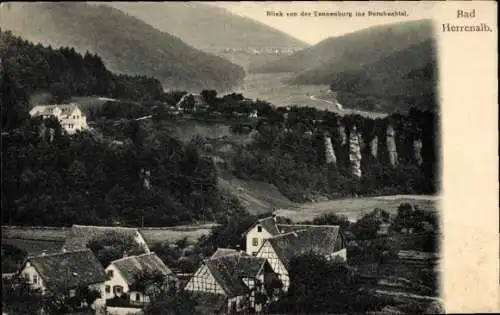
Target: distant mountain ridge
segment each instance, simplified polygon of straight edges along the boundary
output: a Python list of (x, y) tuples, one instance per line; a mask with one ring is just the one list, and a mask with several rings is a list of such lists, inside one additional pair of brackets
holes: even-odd
[(111, 7), (66, 2), (67, 3), (38, 3), (22, 4), (12, 3), (0, 10), (0, 27), (10, 30), (28, 40), (54, 46), (71, 46), (81, 53), (88, 51), (100, 54), (108, 69), (119, 73), (150, 76), (158, 78), (166, 89), (185, 89), (190, 90), (213, 89), (224, 90), (240, 84), (244, 76), (244, 69), (220, 57), (205, 53), (186, 44), (179, 38), (158, 30), (144, 22)]
[(275, 61), (260, 64), (256, 63), (250, 65), (249, 72), (294, 72), (298, 75), (291, 82), (298, 84), (330, 84), (333, 77), (337, 73), (354, 69), (360, 66), (369, 64), (388, 56), (398, 51), (427, 40), (433, 37), (433, 26), (431, 20), (419, 20), (413, 21), (381, 25), (364, 29), (344, 35), (326, 39), (317, 44)]
[(199, 49), (212, 51), (213, 49), (226, 48), (263, 48), (300, 49), (310, 45), (285, 33), (250, 18), (234, 14), (223, 8), (212, 5), (195, 2), (162, 2), (158, 3), (150, 2), (145, 3), (127, 2), (108, 2), (106, 5), (119, 9), (128, 14), (141, 19), (147, 23), (162, 31), (169, 33), (180, 38), (187, 43)]

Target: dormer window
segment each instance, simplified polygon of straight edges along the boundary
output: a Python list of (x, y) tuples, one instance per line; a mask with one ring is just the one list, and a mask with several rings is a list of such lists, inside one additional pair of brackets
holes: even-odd
[(257, 226), (257, 230), (258, 232), (262, 232), (262, 226)]
[(110, 280), (113, 276), (113, 270), (108, 270), (107, 273), (108, 280), (109, 278)]

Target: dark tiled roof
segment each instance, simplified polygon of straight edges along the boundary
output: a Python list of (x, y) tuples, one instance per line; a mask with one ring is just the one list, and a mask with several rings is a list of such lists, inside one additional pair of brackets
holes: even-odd
[(336, 248), (336, 241), (340, 234), (338, 226), (309, 226), (304, 229), (276, 236), (267, 240), (273, 247), (281, 261), (287, 266), (294, 256), (311, 252), (323, 255), (330, 254), (341, 249), (342, 248)]
[(210, 258), (211, 259), (217, 258), (223, 256), (229, 255), (233, 255), (238, 253), (237, 250), (233, 249), (225, 248), (218, 248), (215, 252)]
[(135, 237), (138, 232), (139, 232), (137, 228), (117, 227), (97, 226), (93, 226), (73, 225), (70, 234), (64, 243), (63, 248), (67, 250), (73, 250), (84, 249), (92, 239), (102, 237), (109, 233), (116, 233), (125, 237)]
[(258, 224), (262, 225), (271, 235), (276, 235), (280, 234), (280, 233), (277, 227), (276, 222), (274, 217), (268, 217), (258, 220)]
[(157, 273), (161, 274), (165, 276), (169, 275), (173, 275), (173, 273), (163, 262), (155, 253), (148, 253), (140, 255), (126, 257), (111, 262), (120, 272), (127, 282), (129, 286), (134, 286), (138, 276), (145, 274), (153, 274)]
[(52, 254), (42, 255), (28, 258), (27, 261), (31, 263), (37, 271), (48, 289), (65, 288), (71, 288), (105, 281), (105, 274), (104, 269), (90, 249), (68, 252), (63, 252)]
[(247, 277), (256, 277), (266, 262), (266, 259), (254, 257), (241, 252), (231, 255), (227, 255), (209, 259), (205, 262), (207, 266), (216, 280), (223, 288), (226, 293), (229, 297), (244, 295), (249, 293), (249, 289), (243, 281), (242, 278)]

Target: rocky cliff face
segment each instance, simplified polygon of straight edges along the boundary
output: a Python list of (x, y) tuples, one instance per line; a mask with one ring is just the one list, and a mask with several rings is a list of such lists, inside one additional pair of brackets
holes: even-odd
[(371, 140), (369, 146), (370, 144), (370, 152), (373, 157), (376, 158), (378, 157), (378, 137), (376, 136)]
[(395, 132), (392, 126), (390, 124), (387, 128), (386, 137), (387, 146), (388, 150), (389, 161), (392, 167), (393, 167), (397, 166), (398, 162), (398, 156), (396, 146), (395, 136)]
[(414, 157), (416, 162), (419, 166), (422, 165), (423, 161), (422, 154), (421, 156), (421, 151), (423, 146), (422, 141), (419, 139), (415, 139), (413, 142)]
[(338, 128), (338, 132), (340, 137), (341, 145), (344, 146), (346, 144), (347, 140), (347, 136), (345, 130), (345, 126), (343, 124), (339, 124)]
[(361, 177), (361, 156), (360, 143), (358, 133), (355, 125), (351, 131), (349, 139), (349, 157), (351, 170), (351, 174), (359, 178)]
[(326, 163), (329, 164), (336, 166), (337, 160), (333, 147), (331, 138), (327, 135), (324, 136), (325, 149)]

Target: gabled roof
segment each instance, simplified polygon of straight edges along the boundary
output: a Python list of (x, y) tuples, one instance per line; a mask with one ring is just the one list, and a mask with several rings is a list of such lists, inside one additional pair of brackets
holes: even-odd
[(234, 249), (224, 248), (218, 248), (215, 252), (210, 258), (211, 259), (217, 258), (223, 256), (229, 255), (233, 255), (238, 253), (238, 251)]
[(255, 278), (260, 272), (267, 261), (263, 258), (252, 257), (242, 252), (238, 252), (235, 254), (230, 254), (209, 259), (205, 262), (208, 268), (216, 280), (218, 282), (229, 297), (244, 295), (249, 293), (249, 289), (242, 279), (246, 277)]
[(279, 258), (287, 267), (293, 257), (304, 253), (312, 252), (323, 255), (331, 254), (343, 248), (337, 248), (337, 239), (340, 234), (339, 226), (310, 226), (303, 229), (279, 235), (266, 240), (274, 249)]
[(248, 231), (257, 225), (260, 225), (273, 236), (276, 235), (280, 234), (279, 230), (278, 230), (275, 217), (267, 217), (265, 218), (259, 219), (256, 223), (251, 226), (245, 233), (248, 233)]
[(104, 237), (108, 233), (116, 233), (125, 237), (135, 237), (139, 232), (138, 228), (117, 227), (95, 226), (74, 225), (73, 224), (70, 234), (64, 243), (63, 248), (67, 250), (74, 250), (86, 248), (86, 247), (91, 240), (95, 238)]
[(49, 254), (32, 257), (28, 257), (27, 260), (36, 270), (43, 281), (45, 286), (49, 289), (66, 288), (74, 288), (83, 285), (88, 285), (105, 281), (105, 273), (102, 266), (90, 249), (67, 252), (61, 252), (53, 254)]
[(58, 108), (60, 109), (63, 115), (67, 115), (71, 113), (75, 110), (79, 108), (78, 104), (74, 103), (68, 103), (70, 104), (66, 104), (44, 105), (37, 105), (33, 107), (30, 111), (30, 114), (44, 115), (48, 115), (52, 114), (55, 109)]
[(122, 275), (129, 286), (134, 286), (136, 281), (141, 275), (148, 274), (152, 275), (155, 274), (160, 274), (164, 276), (173, 275), (173, 273), (154, 252), (135, 256), (131, 256), (112, 261), (110, 264), (114, 266), (120, 273)]

